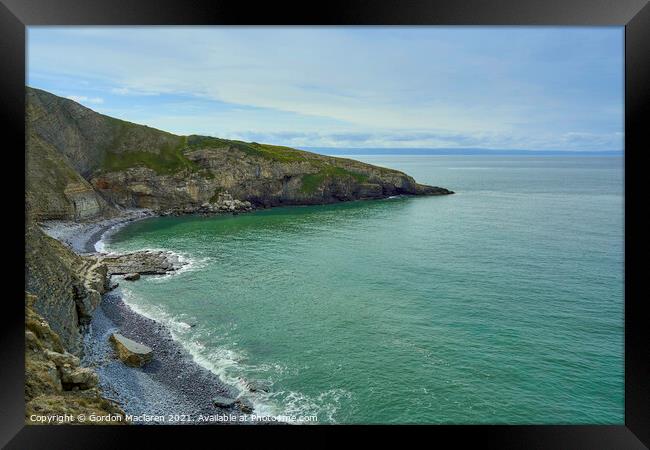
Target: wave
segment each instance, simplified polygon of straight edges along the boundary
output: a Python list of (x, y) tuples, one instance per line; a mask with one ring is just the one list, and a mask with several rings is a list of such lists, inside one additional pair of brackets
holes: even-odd
[(95, 250), (99, 253), (108, 253), (106, 247), (107, 239), (112, 235), (122, 228), (133, 222), (131, 221), (122, 221), (124, 222), (119, 222), (111, 226), (104, 231), (101, 235), (99, 239), (94, 245)]
[(163, 251), (171, 254), (176, 257), (180, 264), (180, 267), (176, 270), (167, 273), (163, 275), (153, 275), (149, 277), (152, 282), (161, 282), (166, 281), (178, 275), (185, 273), (197, 271), (207, 266), (212, 259), (209, 257), (195, 257), (179, 252), (166, 249), (155, 248), (146, 248), (141, 250), (154, 251)]
[[(340, 400), (351, 396), (350, 392), (339, 389), (334, 389), (312, 396), (289, 390), (283, 390), (267, 392), (260, 390), (252, 392), (248, 383), (258, 381), (273, 386), (272, 378), (292, 370), (279, 364), (262, 364), (254, 365), (246, 364), (247, 355), (240, 350), (234, 350), (226, 345), (206, 346), (204, 342), (213, 340), (212, 330), (201, 327), (197, 318), (185, 314), (175, 315), (171, 314), (163, 307), (138, 296), (125, 286), (120, 289), (124, 303), (135, 313), (160, 323), (168, 329), (173, 339), (180, 344), (191, 356), (195, 363), (215, 374), (227, 385), (237, 390), (236, 397), (252, 404), (255, 415), (273, 417), (281, 421), (295, 423), (314, 423), (309, 421), (290, 421), (291, 416), (301, 417), (315, 415), (329, 422), (335, 422), (334, 417), (340, 407)], [(191, 256), (185, 253), (162, 248), (145, 247), (129, 249), (127, 251), (167, 251), (179, 259), (180, 269), (161, 275), (148, 275), (145, 280), (156, 283), (171, 281), (178, 275), (203, 269), (211, 262), (213, 258)], [(115, 225), (106, 230), (95, 245), (96, 251), (108, 254), (122, 253), (108, 248), (107, 243), (110, 236), (131, 222), (123, 222)]]
[[(326, 422), (335, 423), (335, 416), (341, 405), (341, 400), (351, 398), (351, 392), (341, 389), (332, 389), (313, 396), (290, 390), (285, 390), (265, 392), (260, 390), (252, 393), (248, 383), (254, 380), (267, 382), (272, 385), (269, 375), (286, 373), (289, 369), (279, 364), (269, 364), (249, 365), (245, 363), (247, 356), (245, 352), (234, 350), (225, 345), (207, 347), (203, 342), (210, 338), (211, 331), (197, 326), (197, 318), (182, 314), (175, 317), (160, 306), (144, 301), (128, 289), (122, 289), (124, 303), (135, 313), (161, 323), (169, 329), (173, 339), (181, 344), (197, 364), (215, 374), (226, 384), (234, 388), (237, 392), (236, 398), (245, 400), (251, 403), (257, 416), (273, 417), (277, 420), (296, 424), (311, 423), (308, 419), (302, 420), (298, 418), (312, 415), (316, 415), (321, 423), (324, 417)], [(265, 374), (259, 377), (248, 377), (244, 374)], [(295, 421), (290, 420), (292, 416), (297, 417)]]
[(196, 323), (195, 318), (185, 316), (175, 317), (159, 306), (139, 301), (133, 292), (122, 289), (124, 303), (133, 311), (138, 314), (161, 323), (169, 329), (173, 339), (180, 343), (190, 354), (195, 362), (204, 368), (214, 373), (226, 384), (236, 389), (238, 398), (250, 401), (254, 408), (255, 414), (275, 417), (279, 415), (276, 407), (265, 402), (266, 393), (258, 392), (254, 393), (249, 390), (245, 379), (240, 376), (232, 375), (231, 371), (242, 372), (236, 369), (242, 365), (245, 355), (225, 346), (211, 347), (208, 351), (199, 338), (208, 330), (196, 331), (191, 323)]
[(95, 247), (99, 252), (108, 255), (118, 255), (123, 253), (148, 251), (151, 252), (165, 252), (170, 254), (179, 262), (179, 266), (174, 270), (162, 275), (147, 275), (148, 279), (158, 282), (167, 280), (172, 277), (185, 273), (199, 270), (207, 266), (212, 259), (209, 257), (198, 257), (190, 256), (185, 253), (158, 247), (144, 247), (136, 249), (132, 249), (121, 251), (114, 251), (106, 248), (104, 243), (98, 247), (99, 240)]
[[(271, 395), (271, 397), (280, 398), (284, 408), (283, 416), (288, 416), (303, 417), (312, 415), (316, 415), (321, 423), (323, 420), (323, 416), (326, 417), (325, 423), (336, 423), (335, 415), (341, 407), (341, 401), (345, 399), (352, 399), (352, 393), (344, 389), (338, 389), (331, 389), (315, 396), (311, 396), (293, 391), (280, 391)], [(297, 423), (311, 423), (307, 420), (299, 421), (298, 419)]]

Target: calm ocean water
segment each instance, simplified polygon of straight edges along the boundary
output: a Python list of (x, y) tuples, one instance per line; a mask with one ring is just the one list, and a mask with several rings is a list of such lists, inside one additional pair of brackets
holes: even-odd
[(241, 387), (246, 379), (273, 383), (269, 393), (247, 393), (261, 414), (317, 414), (320, 422), (359, 423), (623, 423), (624, 392), (623, 367), (623, 158), (386, 156), (354, 157), (363, 161), (403, 170), (421, 182), (446, 187), (458, 193), (452, 196), (390, 199), (314, 207), (277, 208), (240, 216), (159, 218), (136, 222), (113, 235), (107, 244), (108, 250), (169, 249), (190, 258), (192, 267), (173, 276), (145, 277), (134, 283), (123, 283), (126, 301), (137, 311), (166, 323), (199, 362), (218, 373), (225, 381)]

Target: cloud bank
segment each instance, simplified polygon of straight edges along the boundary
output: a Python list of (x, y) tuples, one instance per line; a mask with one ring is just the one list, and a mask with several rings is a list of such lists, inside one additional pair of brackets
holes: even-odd
[(514, 27), (32, 27), (28, 29), (28, 84), (74, 99), (101, 112), (181, 134), (203, 134), (297, 146), (360, 147), (470, 147), (543, 150), (621, 150), (623, 146), (623, 29), (619, 27), (592, 28)]

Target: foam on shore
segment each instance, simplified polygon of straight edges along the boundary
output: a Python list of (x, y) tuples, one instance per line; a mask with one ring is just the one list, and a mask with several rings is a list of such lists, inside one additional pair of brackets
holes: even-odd
[[(245, 367), (245, 355), (226, 346), (212, 347), (208, 350), (202, 342), (201, 335), (209, 331), (198, 328), (196, 318), (187, 316), (176, 317), (169, 314), (161, 307), (140, 300), (127, 288), (119, 288), (110, 294), (110, 301), (104, 300), (102, 308), (112, 316), (119, 310), (126, 323), (110, 324), (104, 312), (97, 313), (103, 328), (116, 330), (125, 327), (134, 333), (140, 329), (140, 340), (158, 339), (160, 334), (168, 333), (172, 340), (188, 354), (189, 358), (171, 361), (167, 356), (159, 355), (158, 363), (164, 365), (171, 364), (186, 372), (198, 370), (190, 368), (193, 364), (212, 374), (223, 384), (221, 388), (218, 382), (207, 382), (207, 390), (235, 390), (228, 394), (251, 403), (255, 415), (273, 417), (284, 422), (289, 415), (301, 416), (318, 411), (332, 421), (337, 408), (338, 399), (350, 395), (347, 391), (322, 393), (318, 398), (311, 398), (298, 392), (273, 391), (269, 392), (259, 391), (251, 392), (246, 379), (238, 375), (244, 372), (264, 372), (282, 370), (282, 367)], [(105, 387), (112, 390), (116, 399), (125, 402), (125, 408), (134, 412), (146, 413), (148, 408), (160, 408), (164, 405), (175, 404), (187, 404), (187, 398), (177, 392), (174, 380), (161, 377), (154, 379), (146, 373), (124, 374), (125, 368), (110, 363), (99, 371)], [(183, 273), (199, 270), (209, 262), (209, 258), (199, 258), (162, 248), (143, 248), (136, 251), (168, 251), (178, 258), (181, 267), (164, 275), (151, 275), (146, 278), (151, 282), (166, 282)], [(134, 218), (102, 224), (101, 232), (85, 233), (86, 246), (93, 246), (96, 252), (111, 254), (108, 244), (111, 236), (129, 223), (149, 216)], [(152, 404), (133, 393), (139, 389), (154, 389), (158, 398), (167, 390), (168, 398), (162, 398)], [(211, 408), (210, 401), (192, 406), (197, 410), (207, 411)], [(89, 344), (102, 348), (103, 344), (95, 337)], [(144, 334), (152, 327), (158, 330), (153, 334)], [(126, 376), (132, 379), (128, 383), (121, 379)], [(158, 325), (142, 326), (151, 322)]]
[(205, 347), (198, 338), (191, 324), (197, 321), (192, 317), (174, 317), (158, 306), (138, 302), (133, 293), (125, 289), (122, 292), (122, 300), (134, 313), (155, 321), (165, 326), (171, 334), (173, 339), (181, 345), (191, 355), (194, 362), (219, 377), (223, 382), (237, 391), (236, 398), (248, 400), (252, 404), (256, 415), (275, 416), (279, 414), (277, 409), (268, 403), (270, 394), (262, 392), (251, 393), (245, 380), (238, 376), (230, 375), (229, 370), (241, 365), (245, 355), (224, 346), (210, 349), (209, 355), (206, 354)]

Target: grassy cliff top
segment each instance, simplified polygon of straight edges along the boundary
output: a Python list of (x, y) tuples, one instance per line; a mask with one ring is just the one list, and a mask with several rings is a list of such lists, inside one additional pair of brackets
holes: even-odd
[[(93, 173), (120, 171), (134, 167), (146, 167), (160, 174), (171, 174), (183, 171), (197, 172), (200, 168), (185, 154), (198, 150), (240, 153), (243, 157), (258, 158), (278, 164), (307, 163), (324, 174), (336, 175), (335, 167), (343, 167), (343, 172), (364, 175), (356, 169), (371, 166), (352, 160), (327, 156), (283, 146), (196, 135), (180, 136), (157, 129), (100, 114), (73, 101), (38, 89), (27, 87), (27, 127), (39, 135), (52, 137), (51, 142), (81, 174), (87, 177)], [(398, 172), (388, 169), (372, 167), (383, 172)]]

